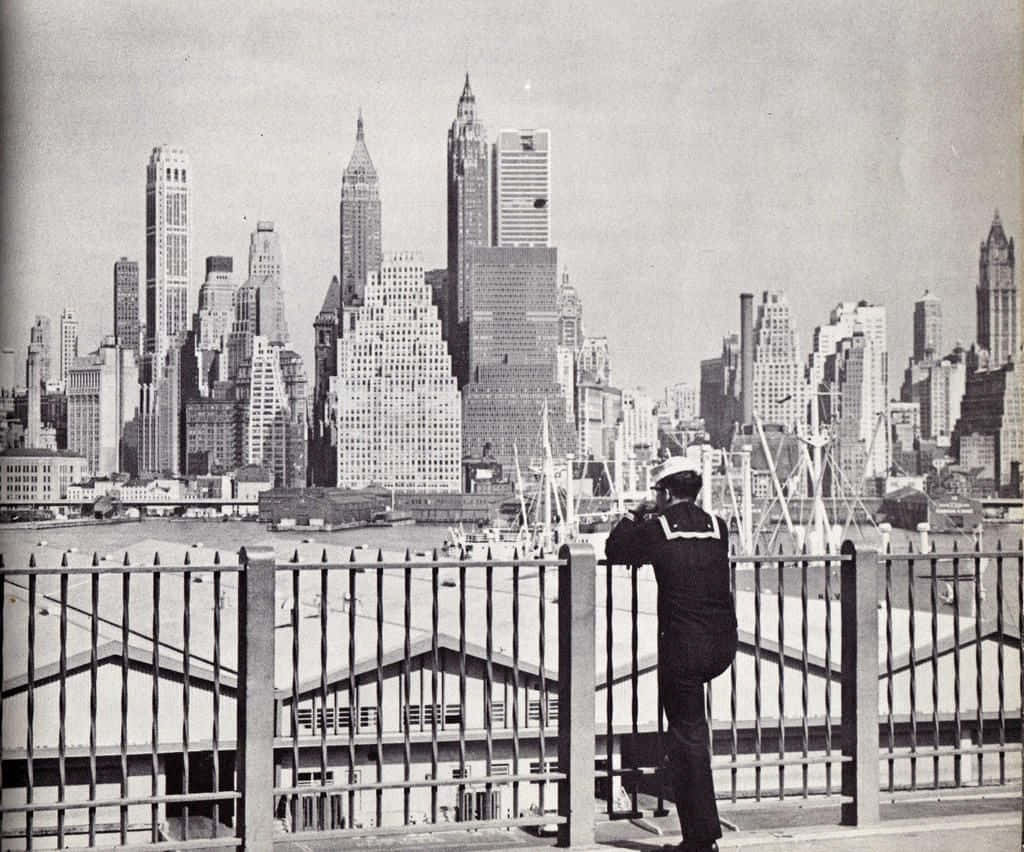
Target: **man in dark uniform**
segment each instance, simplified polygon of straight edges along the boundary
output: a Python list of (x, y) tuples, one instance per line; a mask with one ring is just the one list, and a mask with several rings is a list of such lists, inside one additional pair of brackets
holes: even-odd
[(727, 526), (722, 519), (709, 515), (694, 503), (702, 484), (699, 465), (683, 457), (670, 457), (652, 472), (655, 504), (643, 503), (622, 519), (610, 533), (606, 546), (607, 559), (614, 564), (653, 565), (658, 586), (658, 635), (659, 683), (669, 726), (669, 750), (667, 756), (684, 843), (677, 847), (685, 852), (717, 852), (717, 838), (722, 836), (714, 791), (703, 685), (729, 668), (737, 648), (737, 624), (730, 584)]

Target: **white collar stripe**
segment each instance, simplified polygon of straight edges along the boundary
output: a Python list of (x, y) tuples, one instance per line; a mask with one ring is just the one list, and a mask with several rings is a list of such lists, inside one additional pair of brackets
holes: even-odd
[(717, 522), (712, 518), (712, 529), (707, 531), (673, 531), (670, 526), (665, 516), (661, 515), (659, 519), (665, 537), (670, 540), (675, 539), (720, 539), (720, 536)]

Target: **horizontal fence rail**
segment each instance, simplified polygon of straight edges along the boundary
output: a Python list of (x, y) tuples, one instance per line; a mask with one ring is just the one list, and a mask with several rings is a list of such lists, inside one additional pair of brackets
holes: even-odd
[[(210, 564), (93, 556), (87, 564), (2, 565), (3, 801), (0, 812), (3, 843), (188, 848), (201, 845), (270, 848), (274, 840), (343, 842), (370, 835), (521, 828), (558, 831), (560, 846), (592, 843), (595, 821), (667, 813), (668, 792), (661, 768), (666, 730), (657, 677), (657, 586), (651, 567), (598, 564), (590, 547), (574, 545), (535, 559), (504, 552), (475, 560), (441, 559), (435, 551), (397, 558), (351, 550), (347, 557), (277, 560), (272, 550), (256, 547)], [(1023, 547), (895, 553), (856, 549), (847, 542), (840, 553), (731, 555), (730, 580), (741, 628), (735, 664), (705, 690), (718, 798), (739, 806), (781, 800), (841, 802), (847, 824), (877, 821), (879, 796), (894, 800), (972, 790), (1019, 791), (1024, 587)]]

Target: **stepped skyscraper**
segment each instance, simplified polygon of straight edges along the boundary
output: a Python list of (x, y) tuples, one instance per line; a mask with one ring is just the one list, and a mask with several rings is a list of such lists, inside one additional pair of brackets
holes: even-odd
[(467, 333), (470, 254), (473, 248), (487, 246), (490, 240), (488, 146), (485, 127), (477, 118), (476, 103), (467, 73), (463, 90), (458, 102), (457, 113), (448, 133), (447, 184), (447, 260), (449, 292), (446, 323), (455, 371), (461, 388), (467, 380), (468, 366)]
[(381, 209), (378, 177), (365, 142), (363, 121), (361, 110), (358, 118), (355, 146), (342, 178), (340, 210), (340, 279), (344, 305), (358, 305), (363, 303), (368, 272), (377, 270), (381, 261)]

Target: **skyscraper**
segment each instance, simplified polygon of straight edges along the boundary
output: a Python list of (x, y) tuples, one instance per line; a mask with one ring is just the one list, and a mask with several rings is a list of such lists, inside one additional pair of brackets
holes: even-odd
[(30, 344), (38, 345), (37, 358), (37, 364), (39, 379), (43, 386), (53, 381), (55, 377), (53, 371), (52, 359), (53, 355), (53, 345), (52, 330), (50, 318), (44, 315), (36, 315), (34, 324), (30, 330)]
[(492, 212), (493, 244), (497, 246), (548, 246), (550, 241), (550, 131), (543, 129), (536, 130), (528, 129), (522, 130), (506, 129), (499, 133), (493, 149)]
[(320, 310), (314, 321), (314, 386), (311, 427), (308, 450), (309, 462), (309, 481), (311, 485), (334, 486), (337, 474), (336, 429), (336, 406), (334, 402), (333, 380), (337, 375), (338, 362), (337, 357), (342, 306), (341, 301), (341, 289), (339, 277), (333, 276)]
[(140, 341), (141, 321), (139, 307), (139, 268), (137, 262), (121, 257), (114, 265), (113, 277), (114, 293), (114, 335), (118, 345), (135, 350), (140, 355)]
[(464, 454), (479, 458), (488, 444), (496, 461), (506, 469), (514, 469), (514, 448), (523, 462), (543, 457), (541, 417), (547, 407), (553, 454), (558, 458), (575, 449), (575, 431), (565, 417), (565, 399), (557, 378), (558, 315), (557, 296), (557, 253), (553, 247), (491, 247), (473, 249), (471, 257), (469, 348), (470, 382), (463, 388), (463, 434)]
[(926, 290), (922, 297), (915, 302), (913, 318), (914, 329), (913, 350), (913, 361), (918, 362), (939, 357), (942, 349), (942, 305), (940, 300), (937, 296)]
[(362, 489), (372, 484), (412, 491), (456, 491), (460, 490), (461, 441), (459, 393), (451, 369), (451, 359), (441, 335), (441, 324), (424, 279), (423, 261), (414, 253), (398, 253), (388, 256), (370, 278), (354, 329), (339, 340), (337, 383), (338, 407), (337, 486)]
[(236, 285), (233, 274), (233, 258), (226, 256), (208, 256), (206, 260), (206, 270), (205, 279), (199, 291), (196, 319), (197, 346), (200, 350), (225, 351), (234, 311), (234, 296)]
[(1014, 245), (1013, 238), (1007, 240), (997, 209), (987, 239), (981, 243), (979, 263), (979, 282), (976, 293), (977, 303), (977, 339), (980, 346), (988, 351), (990, 357), (989, 366), (994, 369), (1017, 357), (1018, 337), (1018, 315), (1017, 292), (1014, 275), (1015, 269)]
[(164, 145), (153, 148), (147, 169), (146, 200), (146, 329), (145, 356), (141, 380), (147, 382), (158, 380), (171, 339), (188, 327), (188, 291), (191, 274), (190, 262), (191, 242), (191, 197), (192, 175), (188, 156), (182, 148)]
[(125, 470), (122, 457), (125, 424), (133, 418), (137, 397), (137, 356), (135, 350), (119, 346), (113, 336), (107, 336), (95, 352), (76, 359), (69, 369), (67, 384), (68, 408), (68, 447), (86, 459), (88, 473), (95, 476), (107, 475)]
[(381, 212), (378, 177), (365, 143), (361, 110), (357, 120), (356, 142), (351, 157), (342, 177), (340, 211), (340, 278), (343, 305), (362, 305), (368, 273), (377, 269), (381, 260)]
[(274, 229), (274, 222), (260, 221), (251, 235), (249, 253), (249, 283), (254, 286), (257, 305), (258, 328), (257, 333), (268, 338), (272, 343), (286, 345), (290, 341), (285, 315), (283, 291), (283, 257), (278, 233)]
[(457, 114), (448, 132), (447, 181), (447, 257), (450, 294), (448, 304), (449, 315), (445, 321), (460, 387), (467, 381), (466, 324), (468, 320), (468, 281), (470, 252), (474, 247), (490, 245), (488, 181), (488, 146), (485, 127), (476, 116), (476, 104), (467, 73), (463, 90), (457, 105)]
[(62, 388), (66, 388), (68, 373), (72, 364), (78, 356), (78, 321), (73, 311), (66, 308), (61, 313), (59, 324), (59, 383)]
[(25, 441), (25, 446), (29, 448), (37, 448), (41, 446), (42, 417), (41, 410), (41, 403), (43, 387), (42, 371), (43, 357), (43, 345), (36, 342), (29, 342), (26, 369), (27, 402), (28, 408)]
[(752, 388), (753, 413), (764, 423), (778, 424), (789, 431), (795, 431), (806, 423), (807, 387), (798, 339), (789, 304), (784, 294), (778, 291), (765, 291), (757, 308), (753, 332), (754, 342)]

